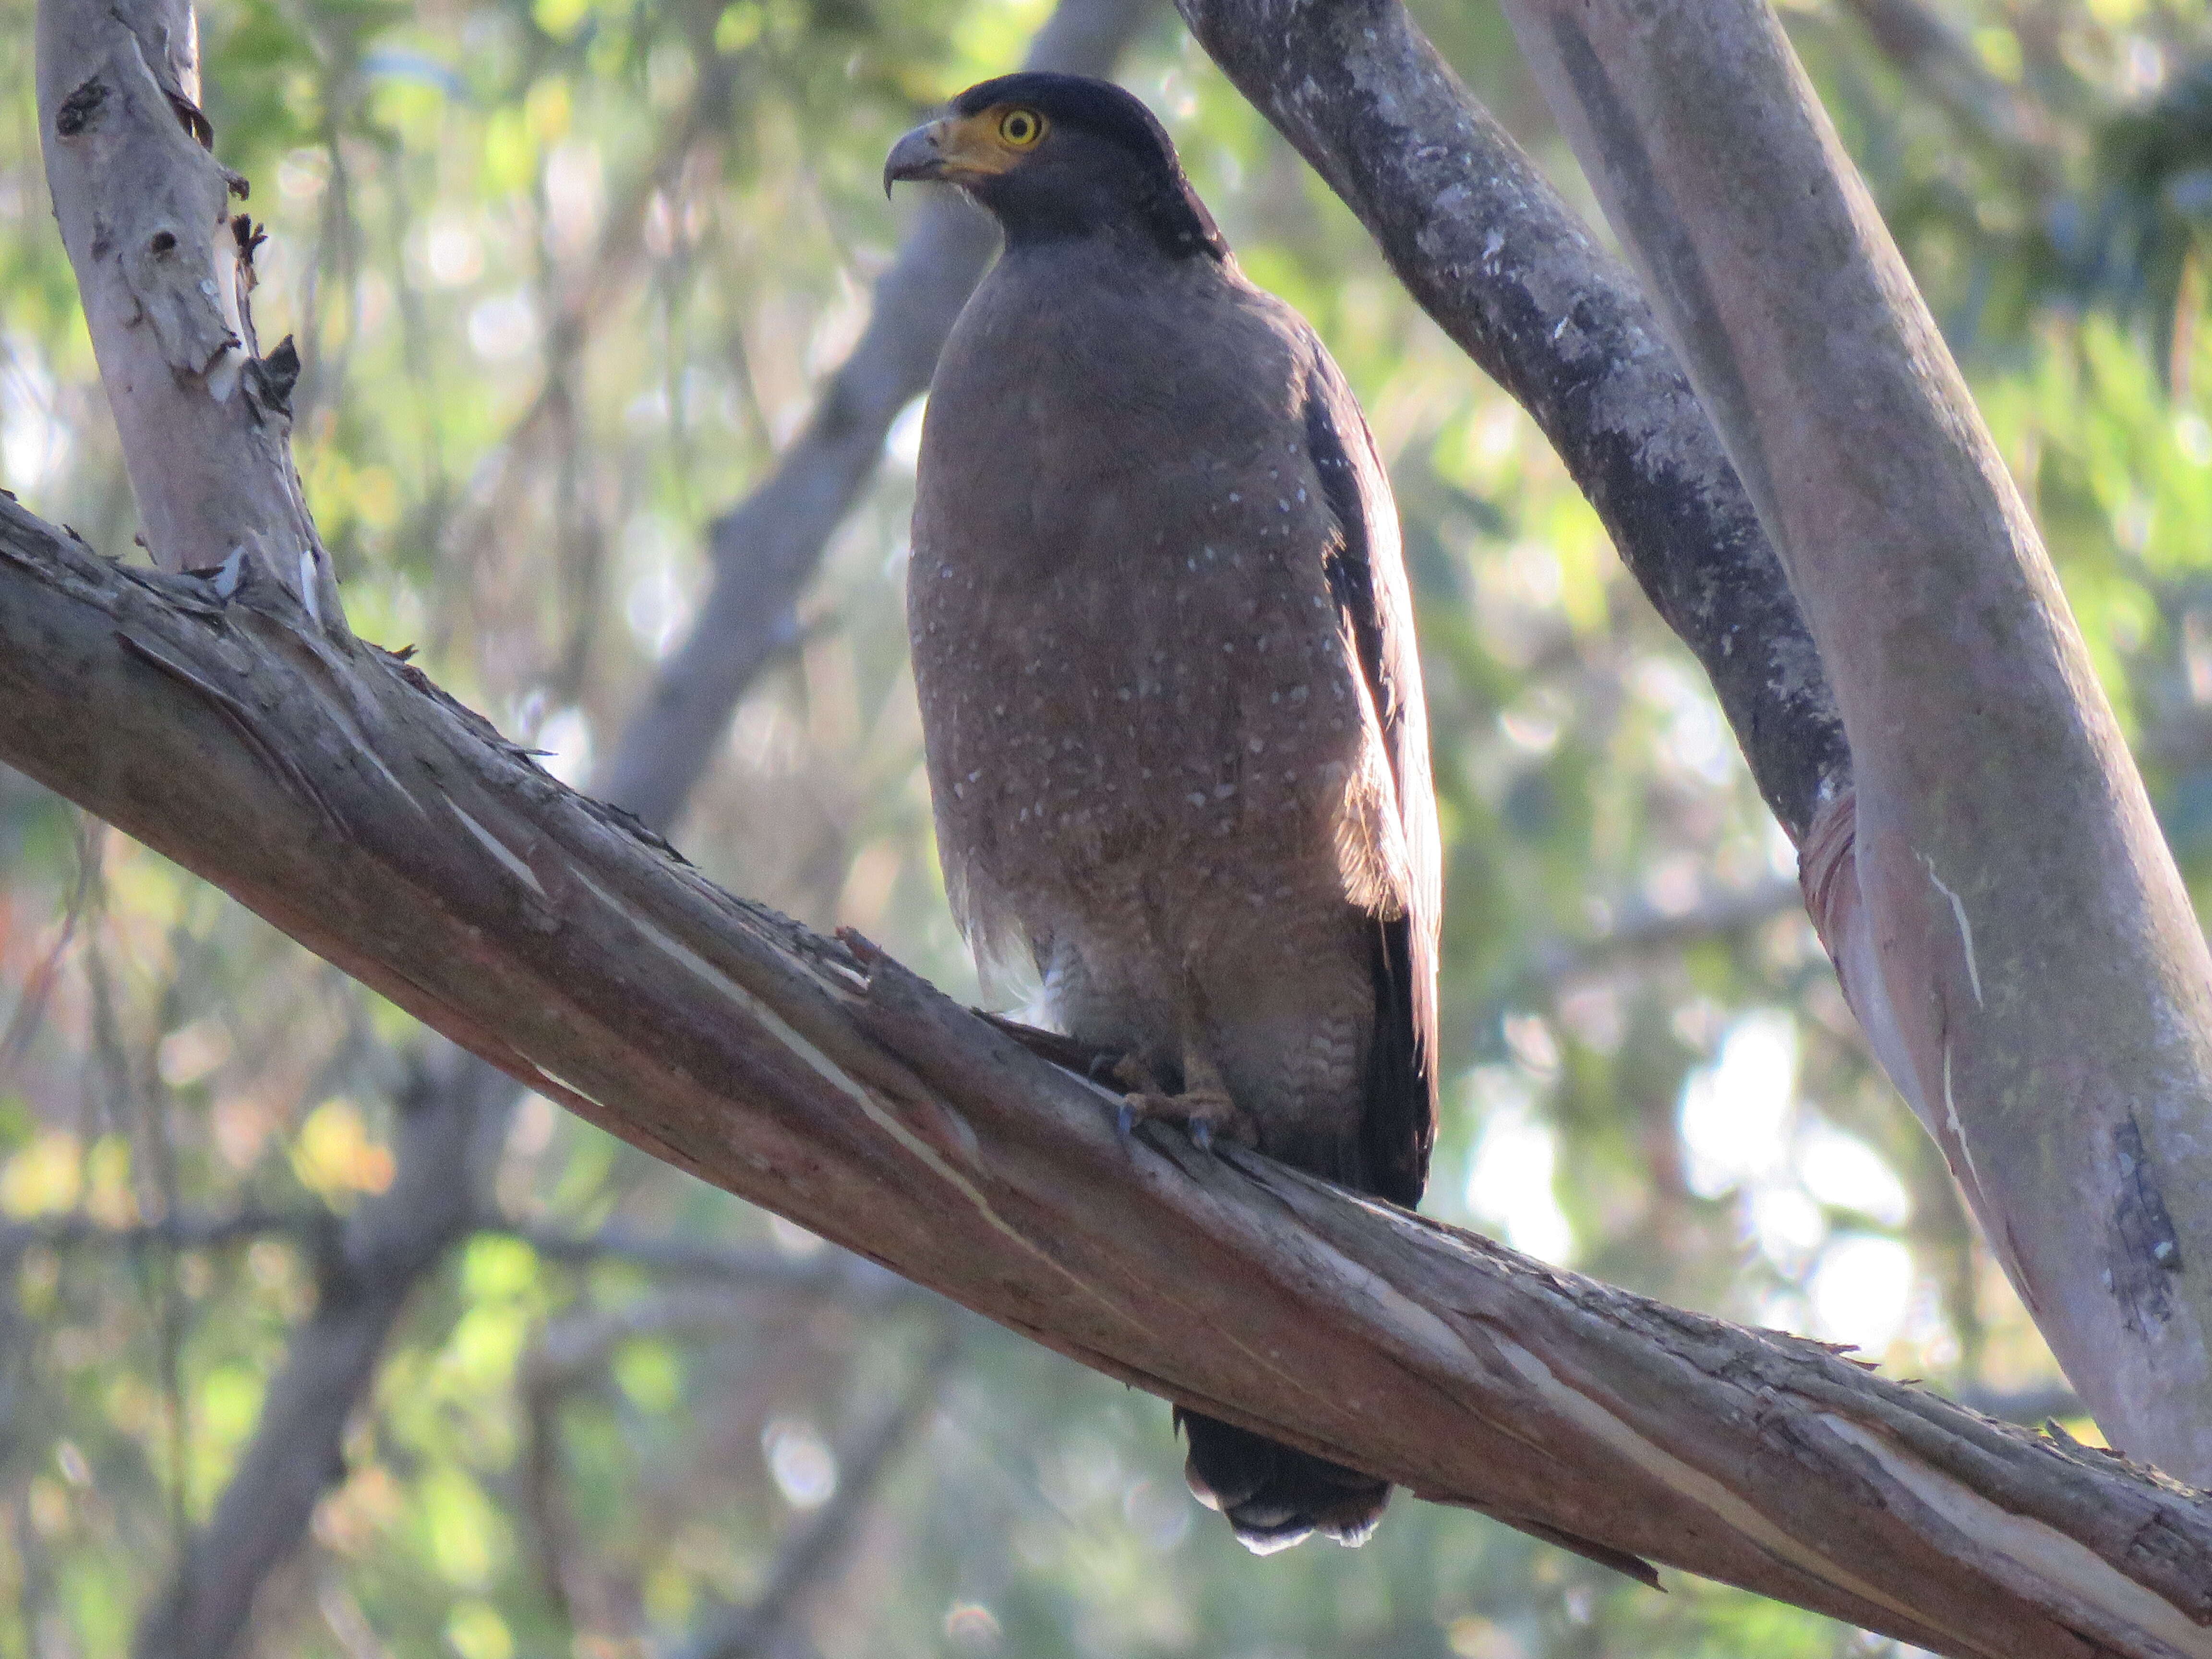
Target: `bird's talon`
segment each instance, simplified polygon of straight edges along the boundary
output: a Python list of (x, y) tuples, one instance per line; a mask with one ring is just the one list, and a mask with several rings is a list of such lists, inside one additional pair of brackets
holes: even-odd
[(1158, 1084), (1149, 1066), (1137, 1055), (1125, 1054), (1113, 1058), (1107, 1072), (1108, 1076), (1130, 1095), (1151, 1094), (1158, 1090)]
[(1211, 1152), (1213, 1138), (1213, 1127), (1209, 1121), (1200, 1118), (1194, 1118), (1189, 1125), (1191, 1139), (1199, 1151), (1204, 1152)]
[(1136, 1111), (1133, 1103), (1125, 1097), (1118, 1109), (1116, 1117), (1117, 1133), (1121, 1139), (1126, 1140), (1133, 1135), (1136, 1120)]

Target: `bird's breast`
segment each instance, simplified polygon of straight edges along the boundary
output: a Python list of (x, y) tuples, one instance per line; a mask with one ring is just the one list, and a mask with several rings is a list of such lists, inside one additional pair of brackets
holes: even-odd
[(1310, 487), (1291, 480), (1287, 455), (1267, 495), (1217, 478), (1210, 489), (1115, 470), (1038, 488), (1029, 512), (975, 510), (917, 531), (908, 592), (915, 662), (941, 823), (1002, 887), (1020, 888), (1129, 860), (1188, 863), (1233, 848), (1244, 861), (1301, 858), (1328, 844), (1366, 756), (1358, 680), (1320, 562), (1328, 528)]
[[(1265, 907), (1344, 865), (1336, 847), (1387, 773), (1324, 565), (1339, 537), (1306, 445), (1299, 339), (1243, 290), (1178, 309), (1100, 289), (1085, 304), (1021, 286), (1019, 271), (988, 281), (948, 343), (925, 416), (908, 580), (909, 624), (943, 856), (958, 882), (1031, 914), (1089, 890), (1101, 906), (1136, 872), (1187, 889), (1180, 902)], [(1233, 897), (1216, 873), (1249, 873)]]

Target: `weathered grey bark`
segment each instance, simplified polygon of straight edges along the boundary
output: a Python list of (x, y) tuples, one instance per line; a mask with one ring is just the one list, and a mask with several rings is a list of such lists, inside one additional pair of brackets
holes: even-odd
[(723, 893), (620, 816), (561, 787), (413, 671), (372, 647), (206, 598), (206, 584), (113, 567), (9, 503), (0, 502), (0, 757), (200, 874), (501, 1068), (665, 1161), (744, 1195), (1108, 1374), (1636, 1571), (1646, 1559), (1719, 1577), (1958, 1656), (2212, 1656), (2212, 1505), (2113, 1458), (2000, 1426), (1799, 1340), (1660, 1307), (1237, 1153), (1202, 1157), (1170, 1130), (1117, 1137), (1112, 1097), (1042, 1060), (869, 950), (839, 945)]
[(2212, 959), (2033, 525), (1911, 280), (1765, 0), (1706, 0), (1694, 8), (1636, 0), (1505, 0), (1522, 46), (1650, 289), (1784, 560), (1833, 684), (1854, 758), (1856, 792), (1826, 808), (1806, 846), (1806, 887), (1850, 999), (1887, 1070), (1942, 1146), (1990, 1241), (2063, 1365), (2112, 1442), (2192, 1481), (2212, 1476)]
[(1768, 805), (1794, 839), (1802, 839), (1820, 805), (1849, 785), (1850, 757), (1816, 653), (1777, 558), (1712, 426), (1630, 275), (1600, 248), (1518, 145), (1469, 94), (1395, 0), (1178, 0), (1180, 11), (1207, 52), (1359, 216), (1418, 303), (1535, 419), (1599, 514), (1620, 554), (1662, 617), (1701, 660)]
[(226, 571), (226, 588), (243, 586), (250, 603), (301, 603), (321, 626), (344, 627), (331, 566), (304, 501), (289, 453), (289, 393), (300, 365), (289, 341), (261, 358), (249, 319), (254, 228), (228, 206), (246, 187), (209, 152), (212, 132), (200, 110), (197, 27), (190, 0), (41, 0), (38, 14), (38, 100), (47, 177), (64, 241), (75, 269), (104, 386), (117, 422), (149, 551), (164, 570)]
[[(890, 268), (877, 281), (869, 325), (850, 356), (826, 383), (811, 417), (763, 483), (711, 526), (708, 544), (714, 575), (690, 635), (665, 662), (596, 789), (606, 799), (663, 829), (674, 822), (690, 786), (722, 739), (740, 696), (766, 663), (796, 638), (795, 603), (819, 566), (830, 539), (878, 468), (888, 429), (905, 406), (926, 390), (944, 339), (995, 250), (997, 234), (986, 216), (940, 188), (927, 192)], [(1028, 67), (1104, 76), (1161, 7), (1160, 0), (1063, 0), (1030, 46)]]

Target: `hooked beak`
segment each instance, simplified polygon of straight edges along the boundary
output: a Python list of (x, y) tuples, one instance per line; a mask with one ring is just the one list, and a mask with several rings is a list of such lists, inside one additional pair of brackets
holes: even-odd
[(888, 154), (883, 176), (887, 199), (894, 182), (940, 179), (946, 176), (947, 162), (943, 149), (946, 122), (939, 119), (919, 126), (901, 137)]

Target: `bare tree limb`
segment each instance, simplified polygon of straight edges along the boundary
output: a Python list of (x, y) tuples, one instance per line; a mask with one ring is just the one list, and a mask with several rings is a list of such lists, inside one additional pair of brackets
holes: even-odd
[(2086, 1410), (2077, 1395), (2062, 1382), (2016, 1389), (1999, 1389), (1979, 1386), (1962, 1388), (1956, 1392), (1960, 1403), (1988, 1417), (2032, 1426), (2048, 1424), (2053, 1419), (2081, 1417)]
[(1109, 1373), (1638, 1571), (1648, 1555), (1962, 1655), (2212, 1654), (2212, 1517), (2199, 1499), (2118, 1461), (2006, 1431), (1801, 1343), (1662, 1309), (1237, 1155), (1201, 1158), (1165, 1131), (1122, 1141), (1097, 1091), (1039, 1060), (872, 952), (852, 953), (721, 894), (619, 817), (562, 789), (412, 672), (353, 640), (307, 634), (185, 578), (157, 582), (104, 564), (31, 518), (0, 505), (0, 754), (194, 869), (507, 1072), (668, 1160), (777, 1209)]
[(1835, 687), (1854, 757), (1856, 790), (1826, 806), (1803, 848), (1807, 894), (1847, 994), (1883, 1066), (1943, 1149), (1986, 1237), (2067, 1373), (2114, 1443), (2193, 1481), (2212, 1476), (2212, 956), (2030, 516), (1919, 294), (1765, 0), (1711, 0), (1695, 12), (1578, 0), (1506, 0), (1507, 14), (1624, 240), (1632, 249), (1781, 555)]
[[(469, 1236), (510, 1237), (528, 1245), (545, 1259), (573, 1267), (615, 1261), (670, 1279), (714, 1280), (734, 1289), (836, 1297), (873, 1304), (897, 1299), (912, 1287), (883, 1268), (828, 1248), (810, 1257), (794, 1257), (775, 1249), (641, 1231), (612, 1223), (585, 1233), (488, 1215), (473, 1218), (465, 1225)], [(321, 1255), (344, 1250), (345, 1218), (325, 1206), (312, 1206), (274, 1210), (246, 1209), (221, 1215), (186, 1212), (157, 1221), (112, 1226), (79, 1212), (0, 1225), (0, 1262), (15, 1260), (31, 1249), (128, 1254), (148, 1249), (213, 1251), (267, 1238), (284, 1238)]]
[(1623, 915), (1604, 932), (1589, 939), (1556, 941), (1532, 951), (1530, 965), (1522, 977), (1523, 986), (1559, 988), (1603, 973), (1638, 958), (1678, 952), (1698, 942), (1744, 933), (1802, 907), (1799, 884), (1788, 879), (1771, 879), (1739, 889), (1714, 892), (1686, 911), (1671, 911), (1641, 906)]
[(2051, 114), (2028, 91), (2002, 80), (1984, 64), (1970, 42), (1919, 0), (1844, 0), (1844, 8), (1855, 16), (1878, 48), (1897, 70), (1945, 111), (1962, 133), (1988, 146), (2012, 165), (2029, 188), (2045, 192), (2057, 185), (2063, 160)]
[(721, 892), (619, 813), (564, 789), (410, 668), (366, 644), (301, 632), (247, 606), (185, 605), (0, 501), (0, 757), (200, 874), (501, 1068), (672, 1164), (737, 1193), (1109, 1375), (1638, 1572), (1670, 1563), (1959, 1656), (2212, 1656), (2212, 1505), (2127, 1462), (1996, 1425), (1802, 1341), (1661, 1307), (1243, 1155), (1202, 1157), (1170, 1130), (1118, 1137), (1110, 1096), (1041, 1060), (876, 953), (842, 947)]
[[(686, 1283), (617, 1307), (587, 1307), (553, 1320), (541, 1331), (519, 1366), (519, 1388), (526, 1430), (517, 1463), (518, 1505), (527, 1522), (543, 1583), (586, 1640), (617, 1640), (637, 1635), (635, 1597), (609, 1574), (591, 1571), (581, 1534), (564, 1491), (561, 1408), (571, 1393), (603, 1377), (607, 1360), (621, 1346), (643, 1336), (743, 1331), (760, 1334), (761, 1309), (752, 1285)], [(872, 1279), (869, 1299), (880, 1310), (887, 1300), (920, 1301), (927, 1293), (844, 1252), (825, 1253), (825, 1266), (860, 1269)], [(854, 1274), (843, 1271), (798, 1284), (817, 1297), (851, 1285)], [(837, 1497), (845, 1498), (848, 1486), (841, 1480)]]
[(614, 1573), (592, 1571), (581, 1529), (568, 1498), (562, 1418), (563, 1407), (573, 1392), (602, 1377), (608, 1360), (623, 1345), (641, 1337), (714, 1332), (755, 1324), (757, 1312), (748, 1299), (720, 1290), (689, 1285), (611, 1307), (585, 1307), (550, 1321), (537, 1334), (517, 1365), (517, 1389), (524, 1432), (514, 1465), (515, 1507), (536, 1561), (539, 1583), (571, 1630), (571, 1645), (629, 1636), (638, 1615), (634, 1596), (624, 1595)]
[(1194, 33), (1239, 89), (1281, 131), (1361, 219), (1418, 303), (1534, 418), (1602, 520), (1617, 549), (1665, 621), (1700, 659), (1766, 802), (1794, 840), (1802, 840), (1820, 805), (1849, 785), (1850, 757), (1819, 659), (1780, 565), (1711, 422), (1632, 277), (1599, 248), (1537, 168), (1443, 63), (1396, 0), (1177, 0)]
[(210, 154), (213, 132), (200, 108), (198, 36), (190, 0), (42, 0), (38, 15), (38, 86), (41, 139), (53, 205), (73, 266), (150, 554), (167, 571), (224, 571), (229, 588), (248, 580), (258, 602), (301, 603), (319, 623), (343, 628), (331, 565), (307, 511), (289, 452), (289, 395), (300, 366), (289, 340), (266, 358), (258, 356), (247, 306), (257, 234), (247, 217), (228, 213), (230, 196), (246, 197), (246, 184)]

